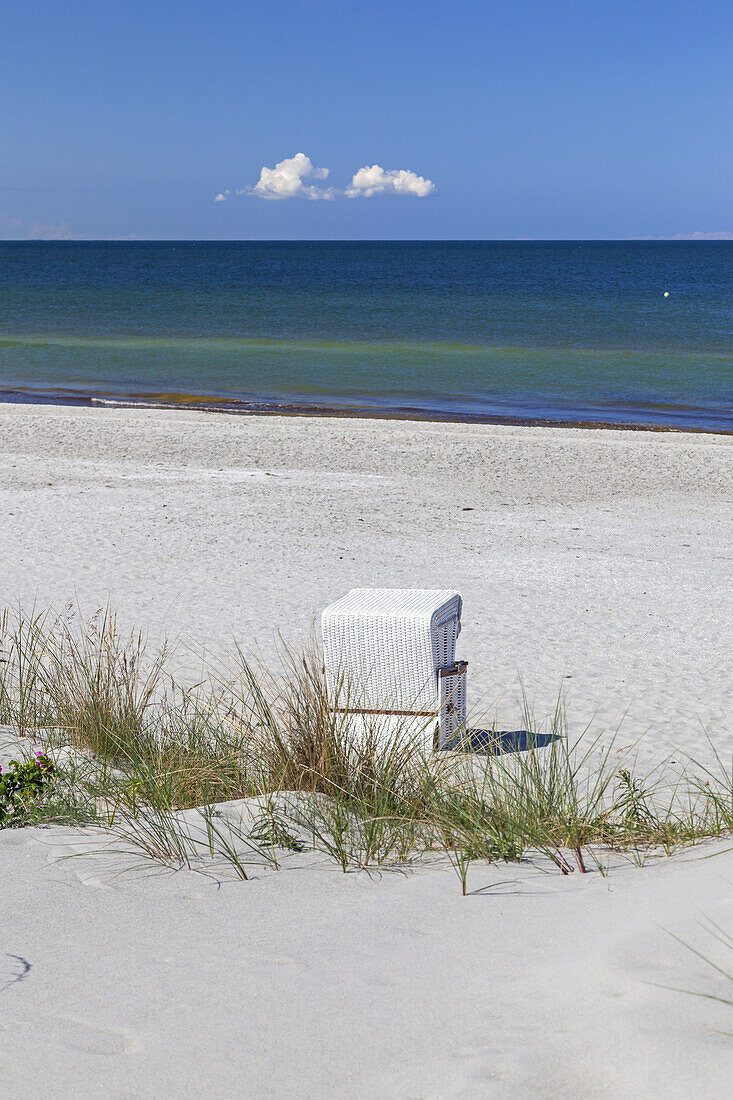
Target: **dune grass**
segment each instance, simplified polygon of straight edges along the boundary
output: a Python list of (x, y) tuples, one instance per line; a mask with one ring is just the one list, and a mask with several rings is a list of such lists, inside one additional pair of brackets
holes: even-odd
[[(176, 651), (165, 642), (152, 644), (140, 632), (122, 634), (112, 613), (105, 608), (87, 622), (79, 615), (6, 611), (0, 618), (0, 723), (52, 745), (72, 746), (86, 762), (34, 811), (45, 820), (95, 820), (145, 857), (172, 866), (192, 867), (215, 857), (243, 880), (251, 863), (278, 868), (285, 857), (309, 847), (325, 853), (343, 869), (398, 867), (427, 855), (451, 860), (465, 895), (474, 862), (514, 862), (538, 855), (564, 875), (602, 869), (609, 851), (625, 852), (637, 861), (733, 831), (733, 775), (718, 756), (715, 773), (691, 764), (685, 774), (638, 776), (630, 764), (618, 765), (612, 739), (605, 747), (588, 732), (571, 742), (562, 700), (542, 724), (525, 708), (520, 724), (538, 737), (525, 751), (479, 757), (459, 752), (436, 752), (406, 727), (358, 726), (349, 712), (335, 712), (329, 704), (319, 654), (284, 650), (282, 670), (276, 677), (255, 666), (239, 648), (206, 665), (194, 687), (176, 676)], [(217, 812), (216, 805), (240, 799), (255, 799), (255, 813), (247, 829)]]

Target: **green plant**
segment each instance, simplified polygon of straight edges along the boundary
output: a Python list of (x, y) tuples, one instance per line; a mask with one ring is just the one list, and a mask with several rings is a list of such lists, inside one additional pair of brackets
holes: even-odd
[(48, 656), (46, 640), (52, 634), (54, 617), (50, 611), (26, 614), (20, 608), (12, 613), (8, 608), (0, 613), (0, 723), (12, 725), (23, 735), (30, 730), (50, 723), (51, 709), (44, 688), (44, 664)]
[(169, 648), (165, 642), (151, 658), (144, 635), (134, 631), (124, 636), (118, 629), (116, 617), (108, 608), (103, 608), (87, 624), (83, 620), (73, 625), (64, 620), (45, 639), (45, 657), (38, 674), (56, 726), (64, 728), (66, 741), (113, 758), (124, 759), (129, 747), (133, 749), (146, 730), (146, 720), (160, 691)]
[[(277, 869), (282, 853), (297, 851), (304, 835), (343, 869), (401, 866), (424, 855), (451, 861), (465, 891), (469, 868), (480, 862), (516, 861), (543, 856), (542, 864), (566, 874), (602, 868), (602, 853), (621, 851), (641, 863), (649, 852), (670, 853), (677, 847), (733, 832), (733, 775), (715, 752), (716, 767), (638, 776), (611, 740), (604, 746), (586, 730), (570, 739), (562, 697), (546, 720), (537, 722), (524, 695), (521, 725), (531, 732), (515, 750), (478, 756), (457, 751), (433, 752), (429, 740), (410, 726), (357, 717), (350, 709), (349, 684), (340, 684), (337, 709), (328, 693), (319, 652), (284, 650), (277, 675), (251, 664), (239, 648), (215, 662), (203, 662), (197, 684), (182, 686), (171, 672), (172, 651), (166, 642), (154, 648), (141, 633), (121, 634), (109, 609), (89, 620), (64, 614), (0, 615), (0, 718), (26, 731), (38, 724), (54, 727), (61, 742), (86, 751), (87, 765), (59, 772), (53, 796), (20, 798), (13, 820), (94, 820), (98, 806), (107, 829), (145, 857), (175, 867), (200, 866), (202, 859), (222, 861), (241, 879), (252, 860)], [(247, 830), (216, 807), (239, 799), (257, 799)]]
[(8, 771), (0, 775), (0, 827), (13, 823), (13, 819), (24, 811), (52, 786), (56, 772), (54, 766), (45, 754), (38, 752), (34, 760), (23, 763), (11, 759)]
[(296, 853), (304, 851), (306, 847), (299, 838), (293, 834), (283, 813), (279, 812), (276, 802), (272, 794), (266, 794), (263, 800), (261, 812), (256, 817), (248, 834), (248, 838), (270, 851), (273, 865), (277, 870), (279, 866), (276, 854), (278, 849)]

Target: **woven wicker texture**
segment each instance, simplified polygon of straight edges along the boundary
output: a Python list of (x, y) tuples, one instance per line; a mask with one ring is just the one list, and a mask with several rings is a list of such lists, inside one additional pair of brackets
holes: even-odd
[(460, 631), (461, 597), (457, 592), (443, 590), (387, 589), (355, 589), (323, 611), (322, 622), (325, 662), (328, 686), (333, 700), (343, 706), (348, 693), (348, 705), (363, 708), (439, 712), (442, 703), (445, 714), (445, 686), (438, 686), (437, 670), (455, 664), (455, 641)]

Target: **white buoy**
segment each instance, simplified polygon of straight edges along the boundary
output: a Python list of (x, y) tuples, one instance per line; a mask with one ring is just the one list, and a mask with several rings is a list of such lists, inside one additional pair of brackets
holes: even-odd
[(669, 292), (667, 291), (665, 291), (663, 296), (666, 298), (669, 297)]

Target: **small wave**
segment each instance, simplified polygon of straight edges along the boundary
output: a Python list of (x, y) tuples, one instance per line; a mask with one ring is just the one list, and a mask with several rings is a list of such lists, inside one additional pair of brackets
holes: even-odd
[(531, 409), (519, 403), (506, 402), (503, 407), (472, 411), (459, 408), (332, 402), (318, 403), (219, 398), (200, 395), (174, 394), (128, 396), (90, 393), (68, 393), (0, 389), (0, 401), (14, 403), (40, 403), (126, 409), (169, 409), (249, 415), (270, 415), (312, 417), (378, 419), (549, 427), (567, 427), (664, 432), (675, 431), (710, 434), (733, 435), (733, 421), (719, 412), (698, 409), (695, 416), (663, 417), (651, 407), (637, 407), (635, 415), (627, 409), (551, 406)]

